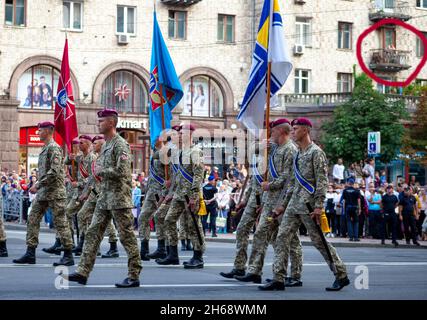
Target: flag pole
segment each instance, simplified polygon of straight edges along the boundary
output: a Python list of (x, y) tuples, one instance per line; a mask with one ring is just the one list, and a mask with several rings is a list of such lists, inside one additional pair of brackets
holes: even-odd
[[(269, 126), (270, 120), (270, 105), (271, 85), (271, 61), (268, 62), (267, 77), (267, 89), (266, 112), (265, 121), (267, 137), (267, 144), (265, 150), (265, 158), (266, 164), (268, 161), (269, 146), (270, 128), (270, 124)], [(268, 175), (268, 170), (266, 170), (265, 175), (265, 179), (264, 179), (267, 183)]]

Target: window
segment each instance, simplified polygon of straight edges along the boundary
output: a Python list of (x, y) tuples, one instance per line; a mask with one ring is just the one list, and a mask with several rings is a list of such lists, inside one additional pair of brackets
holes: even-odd
[(118, 34), (132, 34), (132, 35), (136, 34), (136, 8), (134, 7), (118, 6), (117, 9), (117, 30), (116, 30)]
[[(389, 86), (386, 86), (382, 84), (378, 83), (377, 84), (377, 91), (384, 94), (389, 94), (391, 91), (393, 87)], [(387, 81), (396, 81), (396, 80), (390, 77), (379, 77)]]
[[(422, 58), (424, 55), (425, 51), (423, 43), (421, 39), (417, 36), (416, 37), (416, 56)], [(424, 37), (426, 37), (427, 39), (427, 32), (423, 32)]]
[(311, 45), (311, 19), (307, 18), (296, 17), (296, 44), (300, 45), (309, 46)]
[(25, 0), (6, 0), (5, 3), (5, 24), (8, 25), (21, 26), (25, 26), (25, 21), (26, 9), (25, 11), (26, 4)]
[(18, 82), (18, 88), (17, 99), (20, 100), (20, 108), (45, 109), (51, 109), (54, 107), (56, 99), (56, 94), (60, 72), (52, 66), (44, 65), (37, 65), (28, 69), (23, 73)]
[(124, 70), (120, 70), (114, 72), (107, 77), (102, 86), (101, 93), (101, 105), (107, 108), (111, 108), (116, 110), (119, 112), (144, 113), (148, 112), (147, 105), (148, 107), (148, 95), (146, 86), (139, 76), (130, 71)]
[(184, 82), (184, 105), (182, 115), (201, 117), (223, 117), (223, 96), (222, 91), (216, 82), (211, 78), (207, 76), (195, 76)]
[(295, 93), (298, 94), (304, 94), (309, 93), (309, 80), (310, 70), (296, 69), (295, 70)]
[(383, 31), (383, 49), (396, 49), (396, 33), (395, 29), (384, 28)]
[(338, 25), (338, 48), (341, 49), (352, 49), (352, 25), (351, 23), (339, 22)]
[(350, 73), (338, 73), (337, 80), (337, 91), (338, 93), (342, 93), (351, 92), (352, 90), (352, 74)]
[(186, 19), (187, 13), (184, 11), (174, 11), (170, 10), (169, 12), (168, 29), (168, 34), (169, 38), (174, 39), (180, 39), (185, 40), (186, 38)]
[(417, 0), (417, 4), (416, 2), (418, 8), (420, 8), (427, 9), (427, 0)]
[(235, 16), (227, 15), (218, 15), (218, 24), (217, 37), (218, 41), (221, 41), (231, 43), (235, 42), (235, 37), (234, 32), (235, 34)]
[(65, 29), (72, 30), (82, 30), (82, 22), (83, 12), (82, 14), (83, 7), (83, 3), (75, 1), (64, 1), (63, 4), (63, 26)]

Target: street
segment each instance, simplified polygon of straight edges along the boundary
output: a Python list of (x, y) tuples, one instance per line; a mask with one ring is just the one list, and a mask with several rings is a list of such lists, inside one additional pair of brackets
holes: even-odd
[[(120, 299), (133, 300), (138, 299), (183, 300), (212, 300), (216, 299), (227, 300), (265, 299), (272, 300), (312, 299), (381, 300), (416, 300), (427, 299), (427, 275), (425, 271), (427, 264), (427, 250), (407, 248), (376, 248), (338, 247), (337, 250), (347, 267), (351, 284), (340, 292), (327, 292), (323, 289), (333, 282), (333, 276), (320, 255), (311, 245), (304, 245), (303, 288), (287, 288), (285, 292), (262, 292), (257, 289), (258, 285), (241, 283), (235, 280), (222, 278), (218, 272), (231, 270), (234, 256), (235, 245), (231, 243), (208, 242), (204, 269), (186, 270), (181, 266), (159, 266), (153, 261), (143, 262), (144, 268), (141, 275), (141, 287), (133, 289), (116, 289), (113, 284), (126, 278), (127, 268), (127, 260), (123, 247), (119, 246), (120, 259), (98, 259), (87, 285), (70, 284), (69, 289), (56, 289), (55, 282), (61, 284), (52, 263), (58, 260), (58, 256), (45, 254), (41, 249), (52, 244), (54, 240), (54, 233), (40, 233), (40, 245), (37, 250), (37, 265), (21, 266), (12, 264), (13, 259), (22, 255), (25, 250), (25, 231), (7, 230), (8, 239), (9, 257), (0, 259), (0, 299), (21, 299), (25, 300), (40, 299), (68, 299), (72, 300), (87, 299)], [(270, 247), (264, 268), (263, 281), (272, 275), (271, 269), (273, 253)], [(181, 263), (191, 257), (192, 251), (179, 251)], [(104, 239), (101, 252), (108, 250), (108, 241)], [(150, 240), (150, 249), (155, 250), (156, 240)], [(72, 266), (70, 272), (74, 271), (76, 266)], [(76, 256), (75, 263), (80, 260)]]

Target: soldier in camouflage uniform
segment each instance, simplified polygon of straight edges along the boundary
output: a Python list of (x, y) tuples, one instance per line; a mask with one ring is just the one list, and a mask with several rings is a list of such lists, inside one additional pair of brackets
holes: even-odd
[(6, 239), (6, 234), (4, 229), (3, 220), (3, 215), (2, 208), (3, 210), (2, 195), (0, 191), (0, 257), (8, 257), (8, 253), (6, 243), (7, 237)]
[[(88, 182), (82, 194), (79, 199), (80, 202), (84, 203), (82, 207), (77, 214), (79, 228), (80, 230), (80, 240), (78, 245), (75, 250), (73, 250), (76, 256), (80, 256), (83, 248), (85, 234), (92, 220), (93, 214), (95, 210), (99, 191), (100, 180), (97, 180), (95, 175), (93, 174), (95, 169), (97, 156), (100, 152), (102, 147), (105, 142), (104, 138), (101, 136), (95, 136), (92, 140), (94, 156), (90, 169), (90, 175), (88, 179)], [(106, 233), (109, 238), (110, 248), (108, 252), (101, 257), (103, 258), (118, 258), (119, 256), (117, 245), (118, 240), (116, 231), (112, 220), (107, 227)]]
[(159, 138), (156, 143), (154, 152), (150, 160), (150, 165), (149, 169), (150, 173), (147, 185), (147, 191), (138, 221), (139, 229), (139, 235), (141, 239), (141, 246), (140, 255), (142, 260), (147, 261), (151, 259), (147, 256), (149, 253), (150, 225), (149, 224), (151, 218), (159, 207), (158, 202), (163, 201), (166, 191), (170, 184), (170, 181), (166, 181), (165, 176), (165, 165), (160, 158), (160, 151), (162, 148), (162, 142)]
[(86, 284), (88, 276), (92, 270), (96, 259), (96, 255), (106, 229), (112, 218), (115, 220), (119, 233), (120, 240), (125, 249), (128, 256), (128, 277), (121, 283), (115, 283), (118, 288), (140, 287), (139, 277), (142, 267), (139, 253), (137, 240), (133, 232), (133, 223), (131, 191), (131, 167), (130, 148), (128, 144), (116, 131), (118, 120), (118, 114), (116, 110), (105, 109), (98, 112), (98, 125), (100, 133), (104, 135), (106, 141), (97, 160), (94, 174), (100, 181), (100, 189), (93, 218), (91, 223), (86, 233), (82, 256), (78, 267), (75, 273), (63, 277), (71, 281)]
[[(271, 212), (277, 205), (283, 189), (286, 188), (287, 182), (289, 180), (293, 162), (293, 157), (296, 152), (296, 147), (290, 139), (290, 134), (291, 128), (289, 120), (285, 119), (279, 119), (270, 123), (272, 144), (269, 149), (268, 168), (268, 181), (261, 182), (264, 193), (263, 202), (263, 207), (260, 219), (254, 235), (248, 271), (247, 275), (236, 275), (234, 278), (240, 281), (248, 282), (261, 283), (261, 276), (266, 252), (269, 242), (276, 233), (278, 226), (277, 220), (271, 218)], [(301, 252), (300, 242), (296, 232), (293, 237), (292, 245), (297, 249), (291, 252)], [(297, 254), (291, 258), (293, 264), (302, 265), (302, 261), (299, 261), (298, 257), (302, 257), (302, 254)], [(287, 286), (294, 286), (289, 277)], [(258, 181), (264, 180), (258, 173)]]
[(158, 246), (156, 250), (152, 253), (147, 255), (150, 259), (163, 259), (167, 256), (166, 243), (167, 238), (164, 224), (165, 218), (170, 207), (170, 204), (176, 189), (176, 179), (179, 174), (178, 170), (179, 159), (178, 161), (179, 151), (177, 146), (178, 134), (180, 127), (178, 126), (173, 126), (171, 131), (170, 130), (166, 139), (167, 141), (166, 145), (161, 150), (160, 155), (161, 159), (167, 159), (168, 165), (168, 172), (170, 184), (169, 189), (166, 182), (164, 186), (163, 185), (162, 194), (164, 198), (160, 206), (156, 211), (154, 215), (156, 226), (156, 231)]
[[(174, 265), (179, 264), (179, 260), (177, 248), (178, 236), (176, 226), (177, 221), (182, 214), (193, 215), (193, 217), (188, 217), (188, 225), (189, 235), (192, 241), (194, 249), (193, 256), (188, 262), (184, 262), (184, 268), (203, 268), (203, 253), (205, 249), (205, 244), (203, 230), (200, 218), (197, 214), (199, 207), (201, 185), (203, 181), (203, 172), (204, 168), (203, 161), (203, 154), (199, 147), (192, 145), (192, 132), (196, 128), (191, 125), (182, 125), (180, 132), (180, 141), (182, 148), (179, 158), (179, 174), (176, 181), (176, 188), (170, 208), (165, 219), (165, 229), (168, 237), (169, 245), (169, 255), (164, 259), (160, 259), (155, 262), (161, 265)], [(186, 195), (189, 199), (188, 207), (190, 212), (185, 209), (186, 203)], [(193, 218), (195, 219), (198, 229), (196, 229)]]
[[(286, 262), (288, 258), (290, 249), (291, 239), (302, 223), (304, 224), (314, 245), (319, 251), (328, 263), (336, 278), (332, 286), (325, 289), (329, 291), (337, 291), (349, 284), (349, 280), (347, 276), (346, 267), (339, 257), (335, 249), (328, 242), (327, 245), (332, 257), (332, 263), (329, 263), (327, 248), (323, 245), (321, 235), (316, 228), (316, 223), (320, 224), (320, 219), (328, 186), (328, 173), (327, 160), (324, 152), (316, 145), (311, 141), (310, 132), (312, 125), (308, 119), (304, 118), (299, 118), (292, 121), (294, 139), (298, 146), (297, 154), (294, 159), (293, 173), (289, 188), (282, 206), (274, 209), (274, 215), (280, 215), (286, 210), (280, 225), (276, 239), (275, 248), (275, 255), (273, 267), (274, 278), (271, 282), (259, 287), (260, 290), (285, 290), (283, 281), (286, 274), (287, 266)], [(314, 208), (314, 212), (308, 212), (307, 203)], [(311, 214), (316, 220), (316, 222), (310, 217)]]
[(32, 204), (32, 208), (27, 223), (27, 235), (26, 239), (27, 245), (27, 251), (21, 258), (13, 260), (14, 263), (21, 264), (35, 264), (36, 260), (35, 251), (38, 244), (38, 238), (40, 227), (40, 223), (47, 209), (51, 207), (54, 224), (59, 233), (60, 239), (64, 249), (64, 255), (58, 263), (54, 263), (53, 266), (64, 265), (69, 266), (74, 265), (72, 253), (72, 244), (71, 233), (65, 215), (65, 203), (66, 199), (65, 190), (65, 176), (63, 162), (62, 150), (53, 139), (54, 124), (50, 122), (44, 122), (38, 124), (40, 140), (45, 144), (40, 154), (38, 162), (39, 176), (38, 182), (29, 191), (37, 194)]

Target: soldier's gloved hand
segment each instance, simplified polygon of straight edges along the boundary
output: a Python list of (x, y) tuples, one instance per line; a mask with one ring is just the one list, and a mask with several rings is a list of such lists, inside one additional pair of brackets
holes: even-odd
[(237, 211), (244, 207), (246, 204), (244, 201), (242, 201), (236, 205), (236, 211)]
[(197, 197), (191, 197), (189, 203), (190, 209), (193, 213), (197, 213), (199, 209), (199, 198)]
[(262, 188), (264, 191), (268, 191), (269, 189), (269, 182), (262, 182)]
[(277, 218), (283, 214), (285, 210), (285, 208), (283, 206), (279, 206), (274, 209), (273, 208), (272, 214), (273, 212), (273, 218)]

